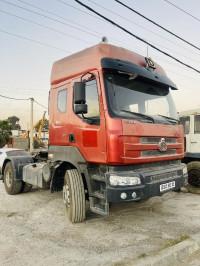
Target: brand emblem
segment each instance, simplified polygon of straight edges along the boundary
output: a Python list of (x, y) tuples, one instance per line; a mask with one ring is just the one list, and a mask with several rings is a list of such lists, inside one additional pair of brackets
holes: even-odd
[(153, 60), (149, 57), (145, 57), (145, 60), (147, 64), (146, 65), (147, 70), (148, 69), (151, 69), (155, 70), (156, 68)]
[(126, 124), (136, 124), (136, 122), (132, 121), (125, 121)]
[(165, 141), (165, 138), (161, 138), (160, 143), (159, 141), (158, 147), (159, 151), (164, 152), (167, 150), (167, 145)]

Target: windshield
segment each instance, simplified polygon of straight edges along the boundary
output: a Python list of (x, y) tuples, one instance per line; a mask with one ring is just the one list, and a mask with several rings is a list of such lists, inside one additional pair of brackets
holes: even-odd
[(168, 87), (164, 87), (160, 84), (139, 78), (135, 75), (126, 73), (122, 73), (115, 71), (104, 72), (104, 77), (106, 90), (106, 94), (109, 113), (113, 117), (132, 119), (138, 120), (143, 122), (168, 123), (176, 123), (177, 113)]

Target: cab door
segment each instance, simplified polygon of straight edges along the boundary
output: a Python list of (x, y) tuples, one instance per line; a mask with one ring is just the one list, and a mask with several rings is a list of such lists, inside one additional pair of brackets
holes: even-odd
[[(84, 76), (85, 81), (86, 95), (86, 103), (88, 107), (87, 114), (81, 115), (75, 114), (73, 109), (69, 119), (70, 131), (70, 135), (73, 135), (73, 141), (70, 145), (76, 146), (86, 160), (87, 162), (100, 163), (106, 163), (106, 144), (105, 123), (105, 119), (104, 112), (103, 103), (100, 84), (99, 75), (97, 71), (93, 71), (92, 74), (90, 73)], [(75, 81), (80, 81), (81, 77), (78, 77)], [(73, 92), (72, 94), (72, 100), (73, 98)]]
[(186, 135), (186, 152), (190, 152), (190, 138), (192, 133), (191, 130), (191, 125), (190, 116), (183, 116), (181, 117), (180, 118), (180, 124), (183, 126), (185, 135)]
[(68, 102), (68, 88), (70, 84), (67, 84), (62, 86), (57, 89), (53, 89), (51, 92), (50, 101), (50, 110), (53, 110), (49, 117), (50, 119), (50, 125), (51, 127), (49, 131), (50, 133), (50, 145), (53, 145), (64, 146), (69, 144), (68, 135)]
[(193, 120), (193, 124), (192, 122), (193, 127), (191, 131), (192, 131), (192, 134), (190, 136), (190, 152), (193, 153), (200, 153), (200, 115), (194, 115), (192, 116)]

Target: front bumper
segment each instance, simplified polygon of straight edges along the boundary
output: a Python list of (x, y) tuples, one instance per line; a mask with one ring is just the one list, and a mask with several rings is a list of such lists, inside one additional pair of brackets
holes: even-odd
[[(168, 169), (162, 169), (151, 171), (143, 171), (145, 172), (140, 171), (135, 174), (139, 174), (141, 181), (141, 185), (137, 186), (111, 186), (109, 183), (109, 176), (114, 173), (107, 173), (106, 198), (107, 202), (111, 203), (115, 203), (135, 201), (144, 200), (155, 196), (159, 196), (167, 192), (179, 190), (179, 189), (187, 184), (188, 175), (183, 173), (184, 164)], [(163, 191), (159, 190), (161, 185), (171, 183), (169, 182), (173, 182), (174, 186)], [(128, 176), (129, 175), (133, 175), (133, 173), (127, 172), (120, 173), (120, 175)], [(126, 198), (122, 200), (121, 195), (122, 193), (126, 193)], [(119, 175), (119, 173), (117, 172), (114, 174)], [(134, 199), (133, 197), (134, 194)]]

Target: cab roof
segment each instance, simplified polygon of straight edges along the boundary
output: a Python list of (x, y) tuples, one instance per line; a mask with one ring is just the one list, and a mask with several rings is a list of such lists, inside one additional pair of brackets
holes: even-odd
[[(101, 68), (101, 58), (108, 57), (122, 60), (126, 60), (141, 66), (146, 67), (145, 57), (129, 50), (124, 48), (104, 43), (101, 43), (96, 45), (79, 52), (71, 55), (55, 62), (54, 63), (52, 68), (51, 77), (51, 85), (55, 85), (60, 83), (68, 79), (76, 76), (86, 72)], [(166, 75), (164, 70), (159, 65), (155, 63), (156, 68), (155, 72)]]

